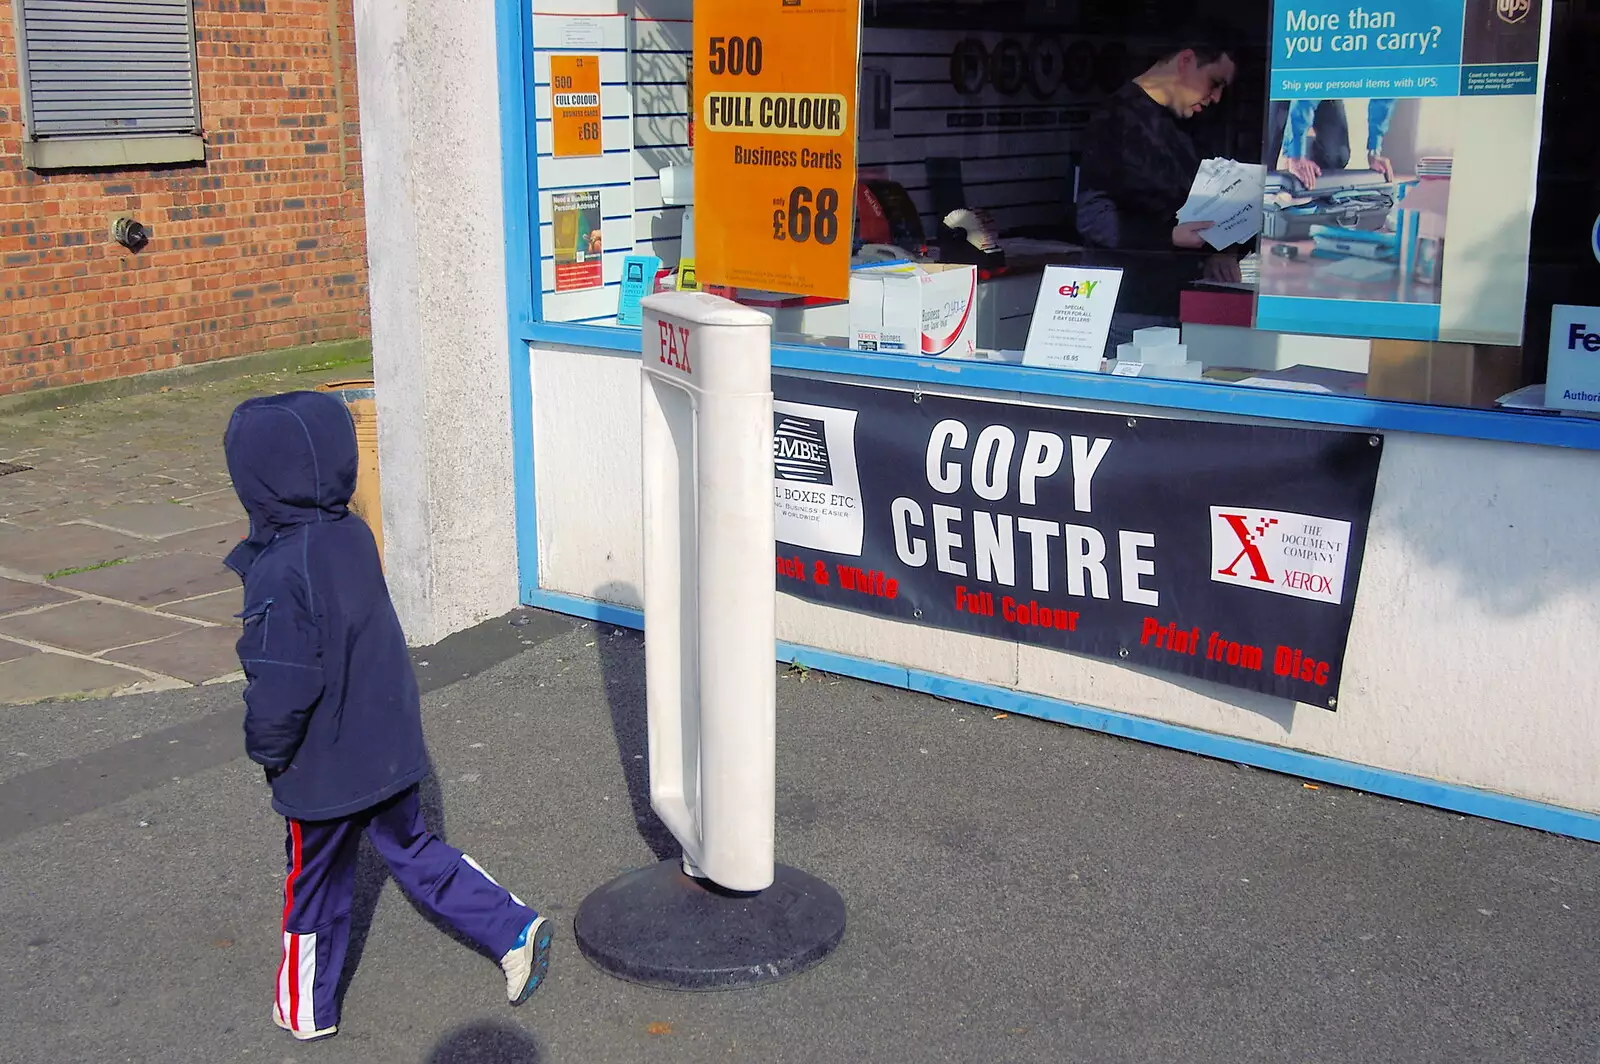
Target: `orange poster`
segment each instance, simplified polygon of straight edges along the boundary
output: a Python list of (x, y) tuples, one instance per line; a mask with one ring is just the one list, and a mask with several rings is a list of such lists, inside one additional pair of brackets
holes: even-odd
[(848, 297), (856, 164), (856, 109), (860, 0), (695, 0), (693, 73), (695, 124), (695, 247), (699, 283), (844, 299)]
[(602, 155), (600, 88), (600, 59), (598, 55), (552, 55), (551, 60), (551, 76), (553, 141), (553, 155), (558, 158)]

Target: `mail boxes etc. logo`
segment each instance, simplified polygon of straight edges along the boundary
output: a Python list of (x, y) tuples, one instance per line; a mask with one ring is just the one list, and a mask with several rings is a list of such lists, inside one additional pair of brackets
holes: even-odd
[(1211, 581), (1334, 604), (1342, 603), (1351, 526), (1349, 522), (1287, 512), (1244, 508), (1210, 507), (1212, 548)]
[(779, 413), (775, 415), (774, 446), (775, 473), (779, 479), (826, 485), (834, 483), (826, 440), (826, 425), (820, 420)]
[(1102, 282), (1095, 280), (1075, 280), (1059, 287), (1058, 294), (1066, 298), (1092, 298), (1094, 291)]
[[(862, 554), (865, 525), (854, 439), (858, 411), (775, 399), (773, 428), (774, 504), (775, 536), (780, 544), (858, 557)], [(811, 566), (796, 561), (792, 575), (811, 572)]]

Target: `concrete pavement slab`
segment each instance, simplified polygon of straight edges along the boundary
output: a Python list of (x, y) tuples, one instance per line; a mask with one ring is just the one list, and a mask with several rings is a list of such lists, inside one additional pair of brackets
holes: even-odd
[[(247, 397), (316, 386), (320, 381), (363, 373), (348, 366), (329, 371), (279, 372), (188, 385), (165, 392), (11, 414), (0, 420), (0, 460), (15, 460), (34, 468), (6, 476), (0, 495), (0, 578), (9, 572), (35, 577), (117, 561), (130, 563), (161, 554), (220, 559), (248, 528), (229, 482), (221, 449), (222, 435), (233, 407)], [(183, 557), (84, 580), (90, 593), (146, 605), (192, 599), (238, 588), (238, 579), (217, 565), (183, 574)], [(193, 608), (214, 617), (221, 598)]]
[(82, 499), (97, 498), (103, 501), (117, 501), (119, 489), (111, 487), (100, 489), (74, 487), (67, 489), (68, 497), (58, 497), (36, 503), (25, 504), (17, 501), (4, 510), (4, 516), (12, 523), (29, 530), (53, 529), (77, 518), (84, 508)]
[(103, 696), (145, 681), (147, 677), (131, 670), (104, 663), (49, 653), (34, 653), (0, 664), (0, 705), (22, 704), (49, 698), (78, 698)]
[(45, 644), (85, 654), (94, 654), (114, 648), (161, 638), (192, 629), (196, 626), (179, 618), (161, 616), (113, 604), (90, 600), (81, 600), (30, 613), (0, 618), (0, 633), (31, 642)]
[(73, 596), (44, 584), (0, 578), (0, 615), (71, 600)]
[(81, 591), (144, 606), (156, 606), (226, 589), (239, 583), (237, 575), (226, 569), (220, 558), (187, 552), (175, 552), (63, 577), (55, 583)]
[(237, 629), (241, 623), (236, 615), (243, 610), (243, 592), (241, 587), (161, 607), (163, 612), (210, 621)]
[(147, 543), (125, 534), (86, 525), (61, 525), (0, 534), (0, 567), (29, 575), (42, 576), (65, 569), (91, 566), (129, 557), (149, 548)]
[(240, 634), (237, 627), (222, 628), (193, 628), (175, 635), (104, 654), (104, 659), (130, 665), (197, 684), (239, 672), (240, 667), (235, 645)]
[(209, 557), (222, 558), (243, 538), (249, 534), (248, 520), (230, 520), (224, 523), (195, 531), (173, 535), (159, 541), (159, 548), (164, 551), (185, 551)]
[[(228, 512), (241, 509), (237, 496), (230, 484), (220, 488), (212, 488), (195, 495), (179, 497), (179, 501), (191, 505), (199, 506), (224, 512)], [(221, 478), (226, 484), (227, 478), (225, 474)]]
[(23, 644), (2, 638), (0, 638), (0, 664), (39, 652), (33, 648)]
[[(229, 517), (216, 511), (170, 502), (148, 502), (144, 503), (124, 503), (84, 513), (81, 520), (139, 537), (157, 539), (222, 524), (228, 521)], [(162, 491), (177, 483), (169, 480)]]

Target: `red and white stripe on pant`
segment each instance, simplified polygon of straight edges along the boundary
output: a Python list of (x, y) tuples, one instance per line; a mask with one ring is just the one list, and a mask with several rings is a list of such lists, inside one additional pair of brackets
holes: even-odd
[(282, 1026), (298, 1032), (310, 1032), (318, 1029), (314, 1017), (317, 944), (316, 932), (297, 934), (287, 930), (294, 904), (296, 885), (303, 869), (303, 841), (300, 823), (291, 819), (288, 823), (291, 843), (291, 859), (285, 885), (285, 900), (283, 912), (283, 953), (278, 972), (275, 999), (276, 1017)]

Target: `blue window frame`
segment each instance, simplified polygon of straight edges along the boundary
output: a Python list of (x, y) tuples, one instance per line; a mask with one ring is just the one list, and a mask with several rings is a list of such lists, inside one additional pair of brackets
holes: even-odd
[[(1245, 387), (1219, 382), (1144, 379), (951, 359), (924, 359), (777, 343), (772, 351), (775, 369), (953, 386), (1081, 400), (1349, 427), (1594, 450), (1600, 450), (1600, 419), (1430, 405), (1401, 401)], [(508, 294), (511, 327), (514, 395), (527, 392), (529, 365), (518, 349), (527, 344), (558, 344), (638, 355), (642, 338), (639, 329), (542, 321), (539, 234), (532, 214), (539, 192), (532, 50), (532, 12), (529, 0), (496, 0), (500, 42), (501, 130)], [(531, 439), (531, 409), (520, 409), (514, 413), (513, 429)], [(516, 461), (532, 463), (531, 455), (519, 448)]]

